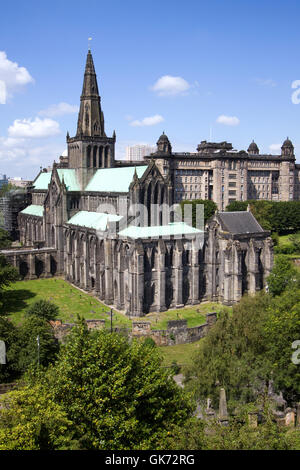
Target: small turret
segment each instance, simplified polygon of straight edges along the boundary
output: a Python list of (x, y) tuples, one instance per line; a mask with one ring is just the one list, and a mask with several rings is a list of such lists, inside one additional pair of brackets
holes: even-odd
[(284, 156), (290, 157), (294, 155), (294, 147), (290, 139), (287, 136), (287, 138), (284, 142), (281, 148), (281, 155)]
[(170, 154), (172, 153), (172, 147), (168, 138), (164, 132), (163, 133), (160, 137), (157, 142), (157, 153), (161, 153)]
[(259, 153), (259, 149), (257, 145), (254, 141), (253, 139), (251, 145), (250, 143), (248, 150), (247, 148), (247, 152), (250, 154), (253, 154), (258, 155)]

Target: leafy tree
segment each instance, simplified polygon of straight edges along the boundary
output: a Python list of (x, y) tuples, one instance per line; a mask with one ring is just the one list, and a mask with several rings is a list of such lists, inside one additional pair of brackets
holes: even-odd
[(268, 345), (263, 328), (267, 314), (268, 307), (271, 303), (271, 296), (261, 293), (254, 297), (245, 296), (240, 303), (234, 306), (232, 316), (226, 311), (221, 312), (219, 318), (216, 323), (201, 342), (199, 348), (193, 359), (193, 365), (186, 370), (187, 388), (192, 391), (195, 397), (201, 400), (206, 400), (207, 396), (211, 398), (214, 406), (218, 406), (220, 387), (224, 387), (227, 393), (228, 405), (229, 410), (234, 410), (237, 403), (246, 403), (254, 401), (258, 395), (263, 392), (271, 376), (271, 367), (267, 355)]
[(169, 372), (161, 368), (161, 358), (157, 348), (144, 345), (143, 342), (133, 341), (129, 343), (127, 339), (121, 335), (104, 331), (89, 332), (83, 320), (68, 336), (66, 344), (62, 346), (57, 363), (49, 369), (44, 378), (44, 386), (50, 391), (55, 403), (59, 403), (76, 428), (75, 437), (80, 443), (80, 448), (93, 449), (144, 449), (153, 448), (167, 433), (169, 427), (175, 423), (183, 423), (191, 413), (192, 408), (183, 391), (178, 388)]
[(174, 427), (167, 438), (164, 448), (172, 450), (280, 450), (300, 450), (300, 436), (298, 431), (279, 425), (274, 421), (270, 407), (270, 403), (266, 402), (262, 414), (263, 423), (255, 427), (250, 423), (248, 412), (254, 408), (253, 404), (245, 406), (238, 410), (234, 416), (229, 417), (229, 421), (227, 426), (223, 426), (216, 420), (206, 422), (198, 419), (192, 419), (186, 424), (180, 427)]
[(286, 257), (282, 255), (278, 255), (275, 259), (275, 263), (273, 268), (270, 274), (267, 279), (267, 283), (269, 288), (270, 295), (277, 296), (294, 283), (299, 283), (299, 276), (296, 269), (292, 264), (290, 260), (286, 259)]
[(31, 316), (35, 316), (39, 318), (41, 318), (47, 321), (55, 320), (58, 316), (59, 312), (59, 310), (58, 306), (53, 303), (49, 301), (45, 300), (42, 299), (35, 302), (29, 307), (26, 313), (26, 316), (30, 317)]
[(193, 227), (196, 227), (196, 217), (197, 213), (196, 211), (197, 205), (203, 204), (204, 208), (204, 224), (211, 217), (212, 217), (216, 210), (217, 210), (217, 206), (215, 202), (211, 200), (193, 200), (189, 201), (187, 200), (183, 200), (185, 201), (181, 201), (180, 205), (182, 216), (183, 218), (184, 214), (184, 206), (187, 205), (192, 205), (192, 223)]
[(43, 450), (72, 449), (73, 445), (72, 436), (72, 422), (67, 418), (66, 413), (58, 403), (54, 402), (50, 394), (44, 389), (37, 385), (33, 386), (28, 386), (18, 391), (11, 392), (2, 397), (0, 401), (0, 450)]
[(276, 296), (273, 301), (270, 309), (265, 327), (265, 333), (268, 343), (268, 357), (271, 362), (272, 372), (272, 378), (274, 385), (275, 391), (282, 392), (285, 399), (290, 403), (294, 405), (299, 401), (300, 393), (300, 366), (292, 362), (292, 354), (294, 351), (292, 348), (293, 341), (300, 340), (300, 290), (298, 284), (287, 290), (280, 296)]
[(20, 337), (18, 328), (8, 319), (0, 316), (0, 340), (5, 341), (6, 351), (6, 364), (0, 364), (0, 383), (4, 383), (11, 382), (20, 377), (20, 373), (19, 364), (18, 362), (20, 350)]
[(3, 289), (19, 279), (19, 275), (16, 269), (11, 265), (7, 262), (4, 256), (0, 254), (0, 312), (3, 305)]
[[(20, 342), (22, 346), (18, 358), (20, 370), (24, 372), (32, 365), (38, 365), (38, 358), (41, 366), (47, 366), (56, 359), (59, 348), (58, 342), (54, 336), (54, 333), (52, 328), (47, 321), (34, 315), (27, 317), (19, 328)], [(38, 355), (38, 346), (37, 337), (39, 337), (39, 358)]]
[(1, 228), (0, 229), (0, 250), (7, 249), (11, 247), (12, 240), (8, 232), (5, 230)]
[(300, 238), (299, 234), (293, 234), (289, 236), (289, 240), (292, 244), (295, 253), (300, 253)]

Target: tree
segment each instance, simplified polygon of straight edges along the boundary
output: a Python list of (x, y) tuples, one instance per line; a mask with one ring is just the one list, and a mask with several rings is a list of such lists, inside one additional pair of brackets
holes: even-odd
[(299, 286), (295, 285), (290, 287), (279, 296), (275, 297), (272, 302), (265, 327), (265, 335), (268, 339), (268, 356), (271, 363), (272, 371), (272, 378), (275, 391), (282, 392), (284, 397), (288, 403), (295, 406), (300, 397), (300, 366), (292, 361), (292, 355), (294, 351), (291, 346), (295, 341), (300, 340), (300, 291)]
[(274, 296), (278, 296), (286, 289), (294, 283), (299, 283), (299, 275), (296, 269), (292, 264), (286, 257), (282, 255), (278, 255), (275, 259), (275, 263), (273, 268), (270, 274), (267, 279), (267, 282), (270, 294)]
[(16, 269), (11, 265), (7, 262), (4, 256), (0, 254), (0, 310), (3, 304), (2, 302), (3, 298), (3, 289), (19, 279), (19, 275)]
[(8, 232), (5, 230), (1, 228), (0, 229), (0, 250), (7, 249), (11, 247), (12, 240)]
[(76, 428), (75, 437), (80, 443), (80, 448), (91, 449), (151, 449), (166, 435), (169, 427), (175, 423), (183, 423), (191, 414), (192, 408), (183, 391), (177, 386), (169, 372), (161, 368), (161, 359), (158, 349), (134, 340), (130, 343), (125, 337), (116, 333), (111, 334), (105, 331), (89, 332), (84, 321), (80, 321), (67, 338), (67, 342), (62, 347), (56, 364), (50, 368), (43, 378), (46, 389), (50, 391), (54, 402), (60, 404)]
[[(36, 366), (38, 363), (42, 366), (47, 366), (56, 359), (59, 348), (58, 342), (55, 337), (53, 329), (45, 319), (33, 315), (28, 317), (27, 317), (19, 328), (20, 342), (22, 346), (20, 351), (18, 360), (19, 364), (19, 368), (23, 373), (32, 365)], [(38, 340), (39, 342), (39, 351), (38, 348)]]
[(263, 422), (256, 427), (254, 427), (249, 419), (249, 411), (258, 408), (253, 404), (241, 407), (234, 416), (229, 417), (227, 426), (223, 426), (216, 420), (205, 421), (194, 418), (179, 428), (175, 426), (171, 431), (165, 443), (164, 449), (173, 450), (277, 450), (300, 450), (300, 437), (298, 431), (278, 424), (274, 421), (270, 407), (270, 403), (266, 402), (263, 410), (260, 414)]
[(20, 350), (20, 338), (18, 329), (10, 320), (5, 317), (0, 317), (0, 340), (5, 341), (6, 351), (6, 357), (7, 361), (6, 364), (0, 364), (0, 383), (4, 383), (11, 382), (19, 378), (20, 375), (19, 362), (18, 362)]
[(188, 368), (186, 373), (187, 387), (197, 399), (204, 401), (210, 396), (214, 406), (218, 407), (219, 397), (219, 391), (222, 386), (226, 389), (229, 410), (233, 411), (238, 403), (246, 403), (254, 401), (259, 394), (264, 393), (265, 388), (271, 376), (271, 367), (267, 356), (268, 342), (263, 328), (272, 299), (263, 292), (253, 297), (244, 296), (240, 303), (234, 306), (232, 315), (226, 311), (221, 312), (219, 318), (216, 323), (201, 342), (199, 348), (193, 359), (193, 365)]
[(196, 212), (197, 205), (203, 205), (204, 207), (204, 223), (206, 223), (209, 218), (213, 216), (213, 215), (217, 209), (217, 206), (215, 202), (211, 200), (190, 200), (192, 201), (184, 200), (186, 201), (181, 201), (180, 205), (182, 216), (183, 218), (184, 214), (184, 206), (187, 205), (192, 205), (192, 223), (193, 227), (196, 227), (196, 220), (197, 210)]
[(28, 309), (26, 313), (26, 316), (30, 317), (31, 316), (35, 316), (39, 318), (41, 318), (47, 321), (55, 320), (58, 316), (59, 312), (59, 310), (58, 306), (51, 302), (46, 300), (41, 299), (33, 303)]
[(59, 404), (54, 402), (48, 392), (36, 384), (35, 386), (27, 386), (20, 390), (11, 392), (2, 397), (0, 401), (0, 450), (51, 450), (72, 449), (73, 445), (72, 436), (72, 424)]

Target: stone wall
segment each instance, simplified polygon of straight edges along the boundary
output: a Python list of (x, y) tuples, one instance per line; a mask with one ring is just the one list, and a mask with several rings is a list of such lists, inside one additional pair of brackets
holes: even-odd
[(153, 339), (158, 346), (167, 346), (190, 343), (197, 341), (206, 335), (208, 331), (215, 322), (217, 318), (217, 314), (214, 312), (206, 315), (206, 323), (193, 327), (187, 327), (187, 320), (181, 320), (169, 321), (166, 330), (151, 330), (151, 322), (133, 322), (132, 333), (132, 337), (149, 337)]
[[(187, 320), (181, 320), (169, 321), (166, 330), (151, 330), (151, 322), (141, 321), (132, 323), (132, 330), (128, 329), (124, 329), (114, 328), (113, 331), (120, 333), (126, 333), (129, 337), (138, 338), (144, 338), (149, 337), (153, 339), (158, 346), (167, 346), (179, 344), (191, 343), (200, 339), (205, 336), (212, 325), (216, 322), (217, 315), (215, 312), (206, 314), (206, 322), (201, 325), (193, 327), (187, 327)], [(54, 330), (54, 334), (58, 341), (63, 341), (64, 338), (76, 324), (70, 323), (64, 323), (60, 320), (50, 322)], [(105, 326), (105, 320), (100, 319), (98, 320), (86, 320), (88, 329), (103, 329)]]

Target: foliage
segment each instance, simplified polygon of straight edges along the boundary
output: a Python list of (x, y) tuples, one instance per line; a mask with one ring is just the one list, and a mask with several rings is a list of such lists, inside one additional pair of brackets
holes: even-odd
[(16, 281), (19, 277), (19, 275), (16, 269), (11, 265), (7, 262), (4, 256), (0, 254), (0, 310), (2, 306), (3, 294), (3, 289), (4, 287), (8, 287), (11, 283)]
[(267, 309), (271, 301), (270, 297), (262, 293), (253, 298), (245, 296), (240, 303), (234, 306), (232, 316), (225, 311), (221, 313), (216, 323), (200, 343), (199, 349), (195, 354), (193, 364), (187, 371), (187, 387), (193, 391), (196, 397), (205, 400), (208, 396), (212, 399), (214, 406), (218, 405), (220, 386), (226, 389), (229, 410), (233, 410), (238, 402), (246, 403), (254, 400), (258, 392), (264, 389), (265, 383), (270, 377), (270, 368), (266, 356), (267, 348), (266, 339), (262, 333)]
[(284, 398), (290, 403), (295, 403), (299, 400), (300, 394), (300, 366), (292, 362), (292, 343), (297, 340), (300, 340), (300, 290), (298, 284), (286, 290), (282, 295), (275, 298), (269, 311), (267, 321), (265, 327), (265, 333), (268, 340), (268, 354), (272, 367), (272, 377), (275, 389), (283, 392)]
[(45, 450), (68, 449), (72, 448), (71, 422), (67, 417), (61, 406), (53, 400), (48, 392), (37, 385), (33, 386), (27, 386), (21, 390), (8, 393), (0, 400), (0, 450)]
[(256, 427), (251, 424), (248, 413), (252, 406), (243, 406), (234, 416), (229, 418), (228, 426), (223, 426), (216, 420), (205, 422), (201, 420), (193, 418), (183, 426), (179, 427), (174, 427), (167, 439), (165, 448), (172, 450), (275, 450), (300, 450), (300, 438), (299, 431), (278, 425), (273, 419), (269, 404), (266, 402), (262, 417), (263, 422)]
[(41, 299), (32, 304), (28, 309), (26, 313), (27, 316), (35, 316), (39, 318), (41, 318), (47, 321), (55, 320), (58, 316), (59, 312), (59, 310), (58, 306), (49, 301)]
[(18, 361), (20, 352), (20, 342), (19, 331), (14, 324), (5, 317), (0, 317), (0, 340), (5, 341), (6, 351), (6, 357), (7, 363), (3, 365), (0, 363), (0, 383), (4, 383), (11, 382), (18, 378), (20, 374)]
[(183, 200), (185, 201), (181, 201), (180, 205), (182, 217), (184, 216), (184, 210), (185, 212), (184, 206), (187, 205), (192, 205), (192, 223), (193, 227), (196, 227), (196, 217), (197, 213), (196, 209), (198, 204), (199, 206), (201, 203), (204, 207), (204, 223), (206, 223), (209, 218), (213, 216), (213, 215), (217, 209), (217, 206), (215, 202), (211, 200)]
[(279, 234), (276, 232), (272, 232), (271, 237), (275, 248), (276, 247), (277, 247), (279, 243)]
[(171, 365), (171, 369), (175, 375), (179, 374), (181, 369), (181, 368), (177, 362), (176, 360), (173, 360)]
[(295, 232), (300, 229), (300, 201), (282, 201), (278, 202), (272, 201), (248, 200), (250, 201), (236, 201), (231, 203), (226, 207), (226, 211), (237, 211), (246, 210), (248, 204), (250, 204), (250, 208), (253, 214), (262, 227), (266, 230), (269, 230), (280, 233), (279, 234)]
[(293, 234), (289, 236), (289, 240), (292, 244), (295, 253), (300, 253), (300, 238), (297, 234)]
[(0, 229), (0, 250), (7, 249), (11, 247), (12, 240), (8, 232), (5, 230), (1, 228)]
[(39, 318), (33, 315), (25, 319), (25, 320), (19, 328), (20, 344), (21, 342), (22, 347), (19, 354), (19, 365), (20, 371), (25, 372), (29, 366), (38, 364), (38, 346), (37, 337), (39, 337), (39, 363), (43, 366), (47, 366), (56, 359), (59, 348), (58, 342), (54, 336), (53, 328), (43, 318)]
[(274, 266), (270, 274), (267, 279), (268, 288), (271, 295), (276, 296), (280, 295), (285, 289), (295, 283), (299, 282), (299, 276), (296, 269), (292, 264), (290, 260), (286, 259), (283, 255), (278, 255), (280, 256), (276, 257)]
[(219, 391), (220, 387), (225, 387), (227, 395), (229, 410), (233, 411), (238, 403), (248, 403), (263, 395), (271, 380), (276, 393), (282, 392), (289, 405), (294, 406), (300, 397), (300, 375), (299, 366), (292, 363), (292, 343), (300, 338), (299, 284), (295, 283), (279, 296), (273, 297), (262, 292), (253, 297), (245, 296), (239, 304), (234, 306), (232, 316), (223, 313), (204, 339), (200, 343), (199, 350), (195, 353), (192, 366), (187, 369), (187, 386), (198, 399), (204, 400), (208, 397), (212, 398), (214, 406), (218, 406)]
[(170, 425), (176, 422), (181, 424), (191, 414), (192, 408), (183, 391), (177, 387), (169, 372), (161, 368), (161, 358), (157, 348), (150, 347), (139, 341), (132, 341), (131, 345), (126, 338), (115, 333), (111, 334), (104, 331), (89, 332), (85, 323), (81, 321), (68, 336), (66, 344), (62, 346), (57, 363), (48, 370), (43, 378), (45, 388), (51, 392), (54, 402), (60, 404), (75, 428), (75, 437), (79, 443), (80, 448), (91, 449), (142, 449), (151, 448), (165, 436)]

